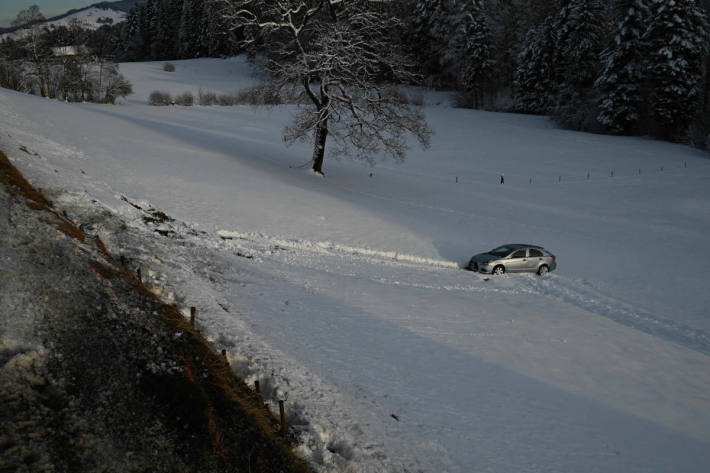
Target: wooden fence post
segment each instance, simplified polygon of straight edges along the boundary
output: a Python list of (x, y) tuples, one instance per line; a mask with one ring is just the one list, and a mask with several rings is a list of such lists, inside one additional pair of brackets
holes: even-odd
[(287, 428), (285, 416), (284, 402), (283, 400), (279, 400), (280, 422), (281, 430), (281, 434), (285, 436), (287, 432)]

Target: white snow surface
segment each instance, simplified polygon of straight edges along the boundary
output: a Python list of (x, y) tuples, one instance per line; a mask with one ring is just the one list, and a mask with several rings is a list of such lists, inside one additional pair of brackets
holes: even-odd
[[(256, 83), (243, 58), (175, 61), (176, 72), (161, 71), (162, 62), (121, 64), (121, 71), (132, 82), (136, 94), (120, 105), (68, 104), (0, 90), (0, 147), (36, 186), (53, 190), (59, 206), (105, 206), (136, 228), (142, 225), (139, 211), (125, 200), (162, 211), (178, 220), (161, 226), (181, 240), (158, 236), (138, 252), (169, 300), (181, 293), (183, 306), (198, 305), (203, 328), (218, 345), (230, 347), (230, 362), (250, 382), (258, 378), (291, 407), (293, 431), (300, 439), (299, 451), (318, 471), (409, 472), (706, 472), (710, 464), (710, 255), (704, 250), (710, 233), (710, 161), (707, 154), (689, 147), (640, 138), (603, 136), (559, 130), (547, 118), (428, 106), (424, 112), (435, 133), (430, 150), (413, 149), (402, 165), (380, 160), (376, 167), (327, 156), (324, 179), (308, 172), (309, 145), (286, 147), (280, 136), (295, 107), (149, 107), (144, 101), (151, 91), (234, 91)], [(557, 256), (559, 269), (545, 277), (510, 275), (488, 278), (460, 269), (471, 255), (513, 241), (543, 245)]]
[[(196, 101), (200, 90), (227, 94), (254, 87), (259, 82), (245, 57), (241, 56), (226, 59), (202, 58), (186, 60), (123, 63), (120, 67), (122, 73), (135, 85), (133, 94), (126, 97), (126, 103), (146, 105), (150, 93), (154, 91), (162, 91), (167, 92), (173, 96), (187, 92), (191, 93)], [(169, 62), (176, 67), (176, 72), (168, 72), (163, 70), (163, 66)]]
[[(68, 26), (70, 22), (74, 19), (81, 21), (84, 27), (92, 29), (96, 29), (103, 25), (99, 21), (108, 18), (112, 20), (114, 24), (124, 21), (127, 15), (125, 12), (117, 10), (92, 7), (77, 12), (57, 20), (44, 22), (41, 26), (52, 29), (61, 26)], [(20, 29), (10, 33), (0, 34), (0, 40), (8, 38), (15, 40), (25, 37), (29, 31), (28, 29)]]

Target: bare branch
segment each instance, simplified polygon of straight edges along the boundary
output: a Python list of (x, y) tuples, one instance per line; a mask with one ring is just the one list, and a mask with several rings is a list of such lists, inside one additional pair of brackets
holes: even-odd
[(337, 152), (374, 162), (374, 154), (383, 153), (397, 160), (403, 159), (407, 148), (407, 136), (413, 135), (422, 146), (427, 146), (430, 134), (419, 108), (407, 105), (399, 94), (393, 93), (387, 82), (415, 83), (418, 78), (413, 72), (413, 62), (393, 49), (390, 35), (401, 26), (399, 20), (388, 14), (383, 6), (389, 4), (389, 0), (226, 0), (215, 0), (224, 3), (223, 14), (233, 28), (242, 29), (245, 46), (250, 46), (255, 54), (266, 56), (265, 69), (270, 75), (269, 88), (299, 84), (312, 105), (305, 107), (284, 134), (287, 142), (306, 139), (311, 132), (314, 140), (314, 168), (320, 172), (320, 164), (315, 161), (321, 160), (326, 137), (331, 136), (336, 142)]

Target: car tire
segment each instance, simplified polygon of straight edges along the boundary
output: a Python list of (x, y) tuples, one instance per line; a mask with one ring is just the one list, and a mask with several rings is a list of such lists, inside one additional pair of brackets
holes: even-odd
[(505, 273), (505, 267), (501, 265), (500, 265), (493, 267), (492, 274), (495, 275), (501, 275)]
[(538, 269), (537, 273), (539, 276), (543, 276), (549, 272), (549, 268), (547, 265), (543, 265)]

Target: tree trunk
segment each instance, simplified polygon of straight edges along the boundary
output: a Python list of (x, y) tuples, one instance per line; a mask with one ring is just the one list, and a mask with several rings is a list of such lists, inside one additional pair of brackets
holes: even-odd
[(42, 97), (47, 98), (51, 97), (50, 96), (49, 82), (47, 81), (46, 76), (42, 70), (41, 68), (39, 73), (40, 77), (40, 88)]
[(97, 97), (94, 98), (94, 101), (98, 101), (102, 103), (105, 103), (104, 97), (102, 89), (102, 79), (103, 73), (104, 61), (102, 57), (100, 57), (99, 62), (99, 76), (98, 93)]
[(324, 153), (328, 130), (327, 121), (325, 120), (319, 122), (315, 132), (313, 159), (312, 171), (324, 175), (322, 168), (324, 157)]

